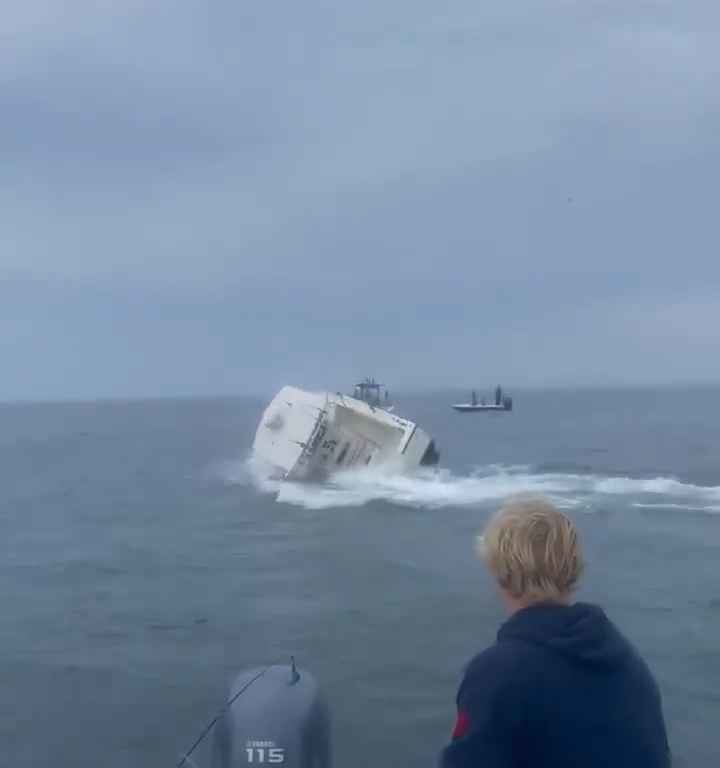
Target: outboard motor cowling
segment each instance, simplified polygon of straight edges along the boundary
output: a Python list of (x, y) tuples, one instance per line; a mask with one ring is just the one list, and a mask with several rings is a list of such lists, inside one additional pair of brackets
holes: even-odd
[(232, 702), (215, 727), (212, 749), (211, 768), (239, 768), (269, 766), (284, 768), (331, 768), (331, 751), (329, 713), (325, 700), (315, 679), (309, 672), (295, 668), (295, 663), (245, 671), (235, 680), (229, 698)]
[(434, 440), (431, 440), (426, 449), (420, 461), (420, 466), (435, 466), (439, 463), (440, 455), (436, 447)]

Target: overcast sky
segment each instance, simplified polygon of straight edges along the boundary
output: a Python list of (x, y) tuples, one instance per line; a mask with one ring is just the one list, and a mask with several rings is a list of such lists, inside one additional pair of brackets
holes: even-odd
[(0, 27), (0, 399), (269, 392), (284, 383), (344, 389), (361, 375), (376, 374), (397, 389), (449, 387), (720, 381), (720, 4), (715, 0), (394, 0), (273, 2), (242, 0), (14, 0), (3, 4)]

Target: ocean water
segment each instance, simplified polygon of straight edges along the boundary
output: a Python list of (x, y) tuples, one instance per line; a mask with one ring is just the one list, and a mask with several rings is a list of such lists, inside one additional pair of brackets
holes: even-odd
[[(505, 496), (526, 490), (546, 494), (562, 505), (579, 524), (589, 564), (579, 597), (601, 603), (646, 657), (659, 680), (677, 766), (711, 766), (720, 758), (720, 389), (680, 391), (517, 392), (513, 414), (458, 415), (448, 408), (457, 393), (399, 398), (399, 411), (434, 432), (442, 454), (440, 468), (410, 477), (357, 476), (319, 487), (256, 483), (245, 462), (263, 403), (245, 399), (0, 406), (0, 765), (86, 768), (155, 768), (174, 765), (222, 704), (230, 679), (245, 667), (286, 661), (292, 653), (320, 679), (331, 704), (338, 767), (432, 765), (452, 726), (454, 693), (464, 661), (491, 641), (503, 616), (489, 579), (473, 555), (474, 536)], [(205, 744), (193, 757), (198, 768), (209, 766)]]

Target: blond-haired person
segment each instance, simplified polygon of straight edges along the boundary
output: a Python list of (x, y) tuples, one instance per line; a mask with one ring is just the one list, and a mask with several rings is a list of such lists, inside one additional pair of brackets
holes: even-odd
[(522, 499), (508, 503), (492, 518), (479, 541), (479, 552), (495, 581), (510, 618), (500, 627), (496, 643), (473, 659), (467, 668), (457, 696), (457, 719), (452, 739), (440, 758), (443, 768), (658, 768), (669, 766), (669, 753), (659, 690), (646, 664), (599, 607), (572, 600), (583, 570), (583, 559), (576, 529), (570, 519), (544, 499)]

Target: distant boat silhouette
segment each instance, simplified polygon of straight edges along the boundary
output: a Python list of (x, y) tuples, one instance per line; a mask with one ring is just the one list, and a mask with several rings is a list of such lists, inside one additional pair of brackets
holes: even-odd
[(495, 391), (495, 398), (493, 403), (487, 403), (483, 398), (479, 403), (476, 389), (471, 391), (471, 401), (468, 403), (454, 404), (450, 407), (459, 412), (485, 412), (512, 411), (513, 404), (512, 397), (503, 394), (502, 388), (498, 386)]

